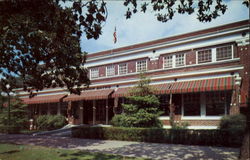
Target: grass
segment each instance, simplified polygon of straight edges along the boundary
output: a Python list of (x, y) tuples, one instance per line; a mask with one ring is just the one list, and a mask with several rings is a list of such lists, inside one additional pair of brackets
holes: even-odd
[(92, 153), (83, 151), (75, 150), (70, 150), (60, 149), (50, 148), (35, 146), (24, 145), (4, 144), (0, 144), (0, 160), (146, 160), (142, 158), (125, 157), (118, 155), (107, 154), (97, 153)]

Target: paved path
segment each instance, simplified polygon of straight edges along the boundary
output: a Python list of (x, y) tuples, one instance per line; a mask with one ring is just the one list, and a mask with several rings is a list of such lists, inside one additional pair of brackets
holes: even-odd
[(122, 155), (127, 156), (140, 157), (156, 159), (165, 160), (236, 160), (239, 154), (239, 149), (235, 148), (213, 147), (202, 146), (180, 145), (168, 144), (146, 143), (136, 142), (120, 141), (100, 140), (80, 139), (65, 137), (36, 136), (24, 135), (8, 135), (0, 134), (0, 143), (7, 143), (24, 144), (51, 147), (69, 149), (76, 149), (97, 152), (109, 153)]

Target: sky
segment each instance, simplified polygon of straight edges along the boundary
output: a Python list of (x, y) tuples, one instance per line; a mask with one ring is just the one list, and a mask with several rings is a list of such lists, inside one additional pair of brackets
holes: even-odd
[[(81, 47), (82, 51), (88, 52), (89, 54), (101, 51), (108, 50), (131, 45), (163, 38), (208, 28), (243, 20), (249, 19), (249, 12), (248, 8), (242, 5), (242, 0), (226, 0), (225, 2), (227, 5), (228, 9), (225, 14), (219, 17), (211, 22), (205, 23), (199, 22), (196, 18), (196, 14), (188, 15), (187, 14), (183, 15), (176, 14), (173, 19), (165, 23), (159, 22), (154, 15), (155, 13), (150, 12), (150, 10), (146, 13), (141, 13), (139, 12), (133, 15), (131, 19), (127, 19), (124, 15), (126, 11), (126, 7), (124, 6), (122, 1), (109, 0), (107, 2), (108, 16), (106, 22), (103, 26), (102, 35), (96, 40), (93, 39), (89, 40), (84, 36), (82, 36), (81, 41)], [(113, 35), (115, 26), (116, 27), (117, 43), (114, 44), (113, 39)]]

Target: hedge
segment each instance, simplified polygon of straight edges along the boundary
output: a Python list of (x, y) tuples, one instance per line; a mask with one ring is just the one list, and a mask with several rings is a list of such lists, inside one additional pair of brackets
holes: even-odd
[(20, 133), (20, 129), (22, 129), (20, 127), (12, 126), (4, 126), (0, 125), (0, 133), (4, 133), (13, 134)]
[(61, 115), (42, 115), (38, 117), (36, 121), (37, 126), (39, 130), (52, 130), (60, 128), (67, 124), (66, 121), (65, 117)]
[(195, 145), (223, 146), (230, 147), (237, 147), (241, 146), (241, 143), (243, 135), (243, 131), (233, 130), (202, 130), (180, 129), (175, 130), (171, 129), (147, 128), (132, 128), (110, 127), (72, 127), (72, 136), (76, 138), (98, 139), (111, 140), (137, 141), (143, 142), (164, 143)]

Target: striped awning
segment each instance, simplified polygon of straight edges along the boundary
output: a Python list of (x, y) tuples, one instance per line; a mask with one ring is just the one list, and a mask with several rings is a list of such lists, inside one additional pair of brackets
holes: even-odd
[(125, 97), (130, 95), (130, 91), (132, 88), (133, 87), (129, 87), (125, 88), (118, 88), (114, 93), (112, 96), (113, 97)]
[(171, 93), (182, 93), (199, 92), (213, 91), (228, 90), (232, 90), (234, 86), (234, 79), (231, 77), (224, 77), (222, 78), (218, 78), (201, 80), (187, 81), (173, 83), (171, 87)]
[(74, 101), (87, 100), (102, 99), (106, 99), (112, 94), (114, 90), (112, 89), (105, 89), (101, 90), (88, 90), (82, 91), (80, 95), (72, 94), (65, 98), (64, 101)]
[[(213, 91), (228, 90), (232, 90), (234, 86), (234, 78), (232, 77), (223, 77), (223, 78), (203, 79), (201, 80), (185, 81), (171, 83), (159, 84), (155, 85), (151, 85), (152, 88), (154, 93), (157, 94), (162, 94), (179, 93), (183, 93), (202, 92)], [(112, 97), (123, 97), (128, 96), (130, 95), (129, 91), (131, 90), (131, 87), (127, 88), (118, 88), (115, 92)]]
[(63, 98), (67, 96), (66, 94), (59, 94), (57, 95), (53, 95), (39, 96), (35, 96), (31, 98), (22, 98), (20, 99), (24, 102), (22, 103), (29, 104), (35, 104), (50, 103), (55, 103), (60, 102)]

